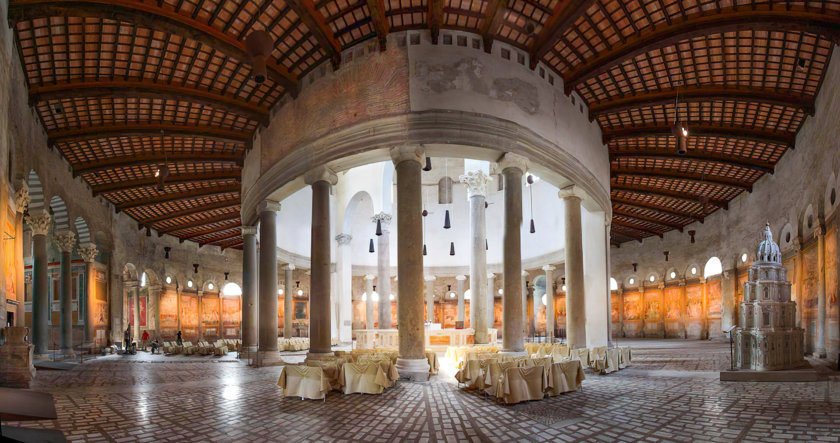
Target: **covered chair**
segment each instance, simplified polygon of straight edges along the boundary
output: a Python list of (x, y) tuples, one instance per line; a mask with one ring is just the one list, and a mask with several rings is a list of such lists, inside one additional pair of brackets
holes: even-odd
[(392, 383), (388, 378), (383, 370), (381, 365), (375, 362), (363, 363), (348, 363), (342, 365), (339, 378), (343, 386), (343, 390), (344, 394), (360, 393), (367, 394), (381, 394), (385, 388), (390, 387)]
[(548, 381), (547, 390), (549, 396), (555, 396), (562, 393), (574, 391), (580, 388), (582, 382), (585, 378), (584, 372), (581, 364), (579, 360), (570, 360), (565, 362), (553, 363), (552, 362), (547, 380)]
[(545, 374), (545, 367), (541, 365), (530, 367), (516, 367), (506, 369), (496, 393), (497, 397), (502, 399), (507, 404), (513, 404), (525, 401), (544, 399), (547, 382)]
[(321, 367), (313, 367), (301, 365), (285, 365), (282, 370), (277, 384), (283, 389), (283, 395), (289, 397), (289, 396), (313, 399), (325, 399), (326, 394), (330, 389), (330, 384)]

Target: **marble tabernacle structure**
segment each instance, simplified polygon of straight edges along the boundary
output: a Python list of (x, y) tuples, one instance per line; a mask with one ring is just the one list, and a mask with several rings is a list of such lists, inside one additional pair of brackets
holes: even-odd
[(768, 222), (763, 234), (763, 239), (759, 245), (755, 261), (749, 271), (749, 276), (744, 288), (744, 298), (740, 305), (739, 328), (734, 331), (735, 361), (734, 368), (744, 370), (766, 371), (799, 368), (805, 364), (803, 356), (804, 330), (796, 325), (796, 304), (791, 299), (791, 284), (786, 277), (786, 269), (782, 264), (782, 258), (779, 247), (773, 240), (771, 230)]

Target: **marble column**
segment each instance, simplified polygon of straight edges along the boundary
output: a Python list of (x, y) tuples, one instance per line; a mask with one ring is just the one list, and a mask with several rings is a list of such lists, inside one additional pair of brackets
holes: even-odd
[(61, 250), (60, 269), (59, 297), (60, 303), (60, 349), (63, 356), (68, 357), (74, 357), (72, 330), (72, 292), (73, 284), (71, 272), (71, 255), (76, 243), (75, 233), (68, 230), (57, 233), (54, 240)]
[(426, 310), (426, 321), (429, 323), (435, 323), (434, 308), (434, 282), (437, 278), (434, 276), (425, 276), (425, 290), (426, 298), (425, 302)]
[(470, 211), (470, 294), (471, 326), (475, 332), (474, 344), (488, 344), (488, 322), (492, 312), (487, 311), (488, 304), (487, 300), (486, 283), (487, 268), (486, 257), (486, 212), (485, 205), (486, 201), (487, 185), (491, 178), (482, 171), (469, 171), (458, 179), (467, 186)]
[(258, 361), (265, 363), (274, 363), (280, 361), (277, 341), (278, 333), (278, 292), (277, 259), (277, 228), (276, 223), (277, 213), (280, 209), (280, 204), (275, 201), (265, 200), (258, 207), (260, 239), (258, 276), (259, 280), (259, 356)]
[(680, 292), (680, 296), (681, 306), (680, 313), (682, 328), (683, 338), (687, 340), (687, 320), (686, 316), (687, 312), (687, 299), (686, 282), (684, 278), (679, 281)]
[(241, 331), (243, 353), (250, 355), (258, 350), (259, 310), (258, 287), (257, 243), (256, 238), (257, 230), (255, 226), (243, 226), (241, 230), (243, 241), (243, 256), (242, 265), (243, 283)]
[(611, 216), (606, 212), (604, 216), (605, 232), (605, 240), (604, 244), (605, 250), (605, 259), (607, 298), (607, 307), (606, 311), (607, 319), (607, 343), (608, 347), (612, 347), (613, 343), (613, 337), (612, 306), (611, 273), (610, 248), (611, 226)]
[[(554, 299), (555, 292), (554, 289), (554, 276), (553, 271), (555, 271), (556, 267), (552, 265), (546, 265), (541, 268), (545, 273), (546, 319), (546, 342), (553, 342), (556, 323), (556, 307)], [(568, 304), (568, 294), (566, 299)], [(567, 321), (567, 328), (568, 326), (568, 319)]]
[(26, 218), (26, 223), (30, 225), (32, 232), (33, 254), (33, 282), (32, 323), (31, 336), (35, 355), (46, 355), (49, 351), (49, 312), (50, 308), (48, 266), (46, 236), (50, 228), (51, 216), (44, 210), (32, 210)]
[[(89, 242), (80, 245), (77, 250), (78, 254), (82, 257), (86, 265), (85, 272), (86, 275), (85, 280), (86, 293), (85, 300), (85, 326), (83, 343), (86, 345), (91, 345), (95, 344), (95, 315), (96, 309), (95, 268), (95, 259), (99, 252), (94, 243)], [(102, 294), (104, 299), (105, 294)]]
[[(131, 342), (139, 342), (141, 336), (140, 333), (140, 298), (139, 283), (135, 281), (130, 283), (129, 289), (129, 293), (132, 299), (134, 305), (133, 310), (133, 315), (131, 321)], [(201, 331), (201, 310), (200, 293), (199, 296), (199, 331)]]
[(424, 162), (424, 150), (418, 146), (400, 146), (389, 151), (394, 162), (397, 186), (397, 219), (398, 289), (398, 319), (399, 357), (396, 365), (401, 377), (416, 381), (428, 381), (429, 365), (425, 355), (425, 333), (423, 317), (423, 262), (422, 247), (423, 243), (422, 220), (421, 169)]
[(495, 273), (487, 273), (486, 286), (487, 315), (487, 329), (491, 329), (495, 327), (495, 297), (496, 293), (495, 288)]
[(379, 329), (391, 329), (391, 306), (389, 297), (391, 293), (390, 240), (390, 226), (392, 215), (381, 212), (372, 218), (373, 223), (379, 222), (381, 226), (382, 235), (377, 236), (377, 283), (380, 300), (378, 305), (379, 323)]
[[(532, 298), (532, 319), (531, 319), (533, 331), (535, 337), (538, 333), (538, 319), (539, 307), (543, 304), (541, 297), (538, 296), (536, 292), (536, 288), (535, 284), (532, 284), (531, 296)], [(548, 297), (546, 294), (546, 301)]]
[(825, 250), (825, 228), (821, 222), (817, 227), (814, 234), (817, 238), (818, 269), (817, 272), (818, 276), (817, 289), (817, 317), (816, 338), (814, 356), (820, 358), (826, 358), (826, 331), (827, 309), (826, 295)]
[(296, 267), (292, 264), (287, 264), (282, 267), (284, 274), (284, 321), (283, 338), (291, 338), (293, 335), (293, 330), (294, 318), (293, 314), (294, 306), (294, 298), (297, 290), (294, 286), (293, 277), (293, 272)]
[(587, 346), (584, 278), (581, 215), (581, 198), (573, 185), (560, 191), (559, 196), (564, 200), (565, 250), (566, 304), (567, 318), (566, 322), (567, 334), (567, 341), (571, 349), (583, 348)]
[(311, 244), (310, 253), (311, 257), (310, 322), (310, 348), (307, 359), (321, 359), (333, 354), (331, 348), (331, 246), (332, 240), (330, 234), (330, 186), (337, 184), (337, 175), (327, 167), (320, 166), (306, 173), (304, 180), (312, 189), (312, 209)]
[(520, 353), (524, 351), (523, 306), (521, 244), (522, 206), (522, 178), (527, 168), (527, 159), (520, 155), (506, 152), (499, 163), (504, 182), (503, 280), (502, 284), (503, 294), (502, 298), (503, 310), (503, 350), (507, 352)]
[(461, 275), (456, 276), (457, 288), (457, 321), (461, 323), (465, 329), (466, 328), (465, 321), (465, 301), (464, 297), (466, 277), (467, 276)]
[(368, 274), (364, 276), (365, 286), (365, 329), (371, 330), (375, 328), (374, 303), (372, 295), (374, 290), (373, 287), (373, 283), (376, 276), (372, 274)]
[(529, 275), (527, 271), (523, 270), (521, 273), (521, 290), (522, 298), (521, 296), (522, 306), (522, 326), (523, 340), (529, 333), (528, 311), (527, 308), (528, 288), (527, 286)]
[(342, 343), (351, 343), (352, 341), (352, 254), (351, 243), (353, 238), (350, 234), (342, 233), (335, 237), (337, 244), (336, 264), (337, 278), (338, 312), (338, 337)]

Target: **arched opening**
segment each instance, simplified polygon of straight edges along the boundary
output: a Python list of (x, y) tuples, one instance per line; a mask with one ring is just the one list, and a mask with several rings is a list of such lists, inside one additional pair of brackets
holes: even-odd
[(709, 277), (721, 274), (723, 272), (722, 268), (722, 264), (719, 258), (715, 257), (711, 257), (706, 263), (704, 269), (704, 278), (709, 278)]
[(449, 204), (453, 203), (453, 198), (452, 194), (454, 181), (449, 177), (445, 176), (438, 181), (438, 204)]
[(237, 284), (233, 282), (227, 282), (222, 289), (222, 294), (227, 297), (228, 296), (242, 296), (242, 291), (241, 287)]
[(619, 290), (617, 282), (614, 278), (610, 277), (610, 290)]

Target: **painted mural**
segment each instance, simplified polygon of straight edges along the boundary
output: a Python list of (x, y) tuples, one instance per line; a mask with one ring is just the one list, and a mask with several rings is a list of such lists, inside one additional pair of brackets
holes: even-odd
[(195, 330), (198, 326), (198, 299), (197, 295), (185, 294), (181, 294), (181, 324), (182, 330), (186, 330), (190, 329)]
[[(5, 289), (7, 300), (16, 300), (17, 295), (16, 286), (17, 273), (15, 248), (11, 245), (7, 246), (4, 240), (3, 256), (4, 262)], [(3, 239), (14, 239), (16, 236), (16, 213), (9, 208), (4, 228)], [(15, 242), (9, 242), (13, 244)]]
[(624, 316), (625, 320), (640, 320), (642, 313), (640, 303), (640, 293), (636, 292), (630, 292), (624, 294)]
[[(140, 296), (139, 299), (140, 305), (139, 326), (143, 327), (147, 326), (147, 298), (144, 296)], [(134, 317), (134, 313), (135, 305), (133, 297), (129, 296), (128, 298), (129, 308), (129, 322), (133, 321)]]
[(665, 288), (665, 318), (668, 320), (680, 320), (682, 315), (682, 291), (680, 286), (673, 286)]
[(94, 321), (96, 327), (107, 327), (109, 314), (107, 299), (107, 288), (106, 275), (103, 271), (95, 271), (94, 296)]
[(201, 297), (202, 307), (201, 312), (202, 322), (203, 326), (218, 327), (220, 320), (220, 313), (219, 298), (212, 295)]
[(223, 325), (226, 327), (238, 327), (241, 322), (241, 298), (237, 297), (222, 298), (222, 315)]
[(159, 305), (160, 315), (160, 325), (162, 329), (167, 328), (177, 328), (177, 317), (178, 313), (177, 304), (177, 293), (168, 291), (161, 292)]

